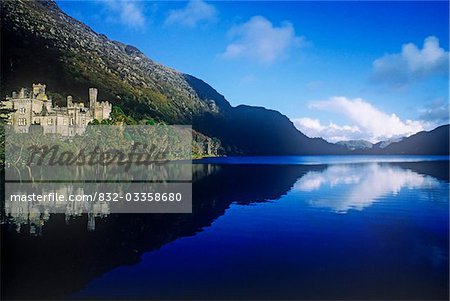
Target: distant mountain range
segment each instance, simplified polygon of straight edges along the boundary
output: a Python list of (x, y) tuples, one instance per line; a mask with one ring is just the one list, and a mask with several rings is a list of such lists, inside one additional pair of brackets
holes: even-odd
[(398, 138), (394, 138), (378, 142), (379, 143), (372, 143), (366, 140), (351, 140), (341, 141), (334, 143), (337, 145), (343, 146), (352, 151), (356, 150), (375, 149), (383, 149), (392, 143), (401, 141), (406, 137), (402, 137)]
[(342, 146), (350, 150), (359, 150), (370, 149), (374, 146), (373, 145), (371, 142), (364, 140), (348, 140), (344, 141), (339, 141), (334, 144)]
[(449, 125), (443, 125), (431, 131), (423, 131), (402, 139), (401, 141), (391, 143), (383, 148), (374, 148), (374, 151), (381, 154), (401, 154), (424, 155), (449, 155)]
[(379, 142), (375, 144), (365, 140), (358, 140), (340, 141), (335, 144), (347, 148), (351, 153), (364, 154), (393, 154), (430, 155), (448, 155), (449, 151), (449, 125), (443, 125), (431, 131), (423, 131), (407, 137), (392, 139)]
[[(99, 97), (121, 107), (126, 113), (138, 120), (148, 118), (160, 120), (170, 124), (191, 124), (195, 130), (208, 137), (220, 140), (223, 154), (265, 155), (344, 154), (372, 150), (373, 148), (361, 149), (358, 143), (348, 144), (332, 144), (320, 138), (309, 138), (299, 131), (287, 117), (276, 111), (263, 108), (243, 105), (234, 107), (212, 87), (200, 79), (177, 71), (154, 62), (135, 47), (111, 40), (61, 11), (54, 1), (1, 1), (1, 97), (32, 83), (46, 83), (53, 99), (57, 103), (63, 103), (67, 95), (72, 95), (76, 99), (86, 100), (88, 87), (98, 87)], [(412, 140), (427, 144), (421, 147), (410, 148), (410, 138), (383, 148), (384, 153), (404, 153), (428, 151), (432, 153), (441, 153), (446, 144), (448, 154), (448, 135), (436, 144), (435, 135), (431, 132)]]

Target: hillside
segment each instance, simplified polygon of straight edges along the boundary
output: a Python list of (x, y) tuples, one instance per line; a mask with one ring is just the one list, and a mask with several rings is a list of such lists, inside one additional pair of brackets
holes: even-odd
[(385, 154), (399, 154), (422, 155), (449, 155), (449, 125), (443, 125), (431, 131), (424, 131), (417, 133), (398, 142), (391, 143), (381, 151)]
[(343, 146), (349, 149), (350, 150), (369, 149), (373, 148), (373, 144), (368, 141), (364, 140), (347, 140), (345, 141), (339, 141), (334, 144), (338, 145)]
[(0, 88), (2, 97), (22, 87), (29, 87), (33, 83), (46, 83), (55, 104), (64, 104), (67, 95), (73, 95), (75, 99), (86, 100), (88, 87), (98, 87), (99, 99), (110, 101), (136, 120), (156, 119), (171, 124), (191, 124), (198, 134), (194, 137), (198, 148), (212, 149), (206, 155), (228, 154), (261, 155), (285, 155), (366, 154), (448, 154), (448, 125), (429, 132), (422, 132), (400, 141), (390, 141), (376, 144), (372, 147), (363, 141), (354, 141), (331, 144), (320, 138), (310, 138), (298, 131), (290, 120), (279, 112), (261, 107), (243, 105), (232, 107), (224, 96), (202, 80), (156, 63), (135, 47), (108, 39), (105, 35), (97, 33), (89, 27), (64, 13), (54, 1), (18, 1), (1, 1), (1, 70)]
[(450, 125), (442, 125), (430, 131), (423, 131), (415, 134), (408, 137), (404, 137), (387, 140), (372, 144), (368, 141), (360, 140), (341, 141), (336, 143), (345, 147), (350, 151), (350, 154), (363, 155), (449, 155), (449, 129)]
[(2, 97), (23, 86), (30, 86), (34, 82), (46, 83), (49, 91), (53, 91), (52, 98), (57, 102), (64, 102), (65, 97), (70, 94), (79, 99), (86, 99), (88, 87), (98, 87), (99, 97), (120, 106), (125, 112), (138, 120), (150, 117), (171, 124), (192, 124), (194, 129), (212, 138), (219, 138), (228, 154), (278, 155), (289, 154), (329, 154), (346, 152), (345, 148), (331, 144), (322, 139), (310, 139), (297, 130), (289, 119), (278, 112), (257, 107), (244, 106), (232, 107), (224, 97), (202, 80), (166, 67), (151, 60), (135, 47), (111, 40), (61, 11), (54, 1), (19, 1), (1, 1), (1, 53), (1, 91)]

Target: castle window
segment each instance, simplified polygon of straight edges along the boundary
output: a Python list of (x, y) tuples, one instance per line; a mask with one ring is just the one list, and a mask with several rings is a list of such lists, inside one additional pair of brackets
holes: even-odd
[(18, 124), (21, 125), (26, 125), (27, 123), (26, 119), (24, 118), (19, 118), (18, 120)]
[(26, 109), (22, 107), (19, 109), (19, 113), (21, 114), (25, 114), (26, 110)]
[(70, 121), (70, 125), (74, 125), (74, 118), (71, 118)]
[(53, 124), (53, 120), (54, 119), (50, 118), (48, 120), (48, 125), (52, 125)]

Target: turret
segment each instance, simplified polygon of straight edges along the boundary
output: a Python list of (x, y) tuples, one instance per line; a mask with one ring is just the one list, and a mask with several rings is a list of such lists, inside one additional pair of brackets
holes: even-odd
[(26, 91), (25, 88), (21, 88), (19, 92), (18, 98), (22, 98), (21, 99), (25, 98)]
[(32, 87), (32, 98), (37, 99), (43, 100), (47, 100), (47, 97), (45, 93), (46, 89), (46, 86), (47, 85), (38, 83), (39, 84), (33, 84)]
[(67, 96), (67, 106), (68, 108), (73, 107), (73, 100), (72, 96), (68, 95), (70, 96)]
[(98, 90), (95, 88), (89, 88), (89, 107), (90, 109), (92, 114), (94, 115), (95, 111), (95, 106), (96, 106)]

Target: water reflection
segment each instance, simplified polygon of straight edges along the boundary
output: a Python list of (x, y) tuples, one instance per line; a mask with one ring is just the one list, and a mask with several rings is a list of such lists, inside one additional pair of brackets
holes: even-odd
[[(185, 237), (198, 237), (212, 229), (216, 229), (221, 217), (229, 216), (228, 228), (208, 234), (221, 241), (227, 238), (237, 250), (224, 248), (222, 244), (214, 246), (209, 240), (193, 245), (198, 247), (189, 256), (199, 255), (199, 260), (187, 259), (199, 272), (199, 276), (211, 281), (218, 279), (216, 289), (224, 286), (218, 273), (208, 274), (208, 268), (232, 266), (229, 261), (206, 261), (208, 255), (212, 258), (222, 250), (227, 254), (244, 254), (236, 260), (243, 272), (238, 274), (246, 276), (244, 267), (250, 263), (249, 271), (254, 271), (257, 275), (243, 279), (231, 269), (232, 279), (237, 279), (244, 290), (251, 279), (254, 288), (270, 290), (275, 293), (284, 292), (294, 299), (303, 291), (309, 299), (318, 294), (312, 289), (319, 279), (338, 292), (345, 291), (336, 283), (336, 275), (345, 284), (362, 278), (357, 268), (368, 263), (373, 270), (379, 265), (387, 271), (417, 244), (421, 249), (417, 258), (428, 258), (440, 269), (448, 263), (448, 228), (441, 229), (442, 225), (448, 225), (448, 207), (430, 208), (426, 206), (432, 202), (424, 202), (423, 207), (414, 207), (415, 212), (431, 212), (433, 219), (429, 221), (429, 216), (416, 214), (413, 219), (397, 224), (389, 220), (388, 226), (361, 233), (356, 238), (358, 226), (368, 221), (363, 217), (369, 210), (345, 217), (347, 227), (340, 223), (342, 216), (323, 210), (313, 210), (308, 216), (302, 215), (309, 206), (317, 206), (339, 212), (365, 208), (383, 196), (397, 193), (406, 188), (432, 188), (448, 195), (448, 175), (448, 162), (427, 162), (427, 163), (314, 166), (288, 165), (228, 165), (198, 164), (193, 167), (193, 214), (108, 214), (99, 210), (99, 216), (78, 215), (77, 211), (58, 214), (14, 216), (6, 212), (9, 217), (2, 226), (2, 271), (9, 276), (1, 279), (3, 299), (47, 299), (64, 298), (80, 290), (97, 277), (117, 267), (139, 263), (144, 253), (149, 254)], [(307, 206), (286, 207), (282, 214), (273, 210), (273, 205), (286, 206), (284, 200), (267, 204), (266, 200), (278, 200), (291, 194), (302, 199)], [(293, 282), (286, 291), (286, 282), (260, 284), (267, 275), (286, 275), (285, 280)], [(186, 269), (187, 263), (179, 263), (169, 254), (166, 262), (175, 262), (171, 268), (164, 265), (161, 270), (173, 274), (175, 269)], [(372, 282), (362, 283), (361, 292), (381, 291), (393, 282), (377, 284), (375, 291)], [(360, 242), (357, 247), (367, 246), (367, 250), (360, 250), (359, 256), (345, 256), (355, 249), (354, 240)], [(139, 288), (147, 300), (154, 294), (146, 283)], [(440, 283), (435, 285), (441, 288), (437, 295), (445, 297), (448, 287)], [(424, 294), (433, 289), (431, 276), (430, 284), (422, 285)], [(200, 283), (200, 279), (192, 275), (193, 269), (188, 269), (190, 281)], [(399, 295), (409, 287), (407, 283), (399, 283)], [(375, 247), (384, 252), (380, 257), (372, 256)], [(335, 249), (322, 248), (324, 242), (337, 245)], [(271, 257), (277, 246), (283, 250), (277, 256)], [(341, 264), (345, 261), (357, 260), (352, 270), (351, 264)], [(255, 226), (254, 230), (243, 231), (244, 225)], [(250, 208), (258, 209), (249, 216), (244, 213)], [(331, 271), (327, 274), (317, 266), (326, 266)], [(141, 276), (147, 280), (151, 271), (146, 270)], [(405, 267), (400, 276), (411, 274)], [(268, 242), (269, 232), (275, 243)], [(126, 278), (133, 282), (136, 274)], [(263, 275), (264, 262), (269, 262)], [(418, 235), (424, 240), (415, 242)], [(261, 206), (247, 207), (247, 203)], [(159, 299), (167, 299), (167, 295), (161, 295)], [(104, 296), (109, 287), (98, 296)], [(232, 290), (238, 291), (239, 287), (232, 286)], [(383, 256), (390, 256), (391, 261), (386, 260)], [(161, 288), (162, 294), (170, 292)], [(338, 233), (328, 229), (340, 229)], [(332, 257), (334, 262), (325, 261)], [(385, 249), (381, 243), (388, 243)], [(380, 272), (380, 279), (386, 276)], [(422, 248), (423, 245), (436, 247)], [(428, 276), (426, 269), (422, 275)], [(177, 253), (176, 258), (183, 258)]]
[[(2, 214), (1, 223), (8, 224), (18, 233), (25, 232), (34, 236), (43, 234), (42, 227), (49, 221), (51, 214), (60, 213), (64, 214), (64, 219), (67, 225), (75, 218), (80, 217), (85, 213), (88, 217), (86, 227), (87, 231), (94, 231), (96, 227), (96, 218), (106, 218), (112, 213), (121, 213), (121, 207), (114, 203), (111, 209), (111, 203), (105, 202), (11, 202), (7, 196), (2, 205)], [(126, 183), (102, 184), (81, 183), (76, 184), (70, 183), (26, 183), (22, 185), (18, 183), (6, 183), (6, 196), (13, 194), (22, 195), (34, 194), (39, 195), (48, 195), (51, 193), (62, 196), (75, 195), (92, 195), (97, 192), (102, 191), (109, 192), (113, 191), (123, 196), (127, 193), (136, 192), (130, 184)], [(181, 168), (182, 164), (164, 166), (157, 173), (149, 167), (147, 173), (155, 175), (159, 181), (166, 173), (160, 173), (164, 169), (173, 171), (182, 169), (185, 174), (188, 171), (193, 174), (185, 178), (191, 178), (197, 181), (217, 173), (220, 167), (212, 165), (196, 165)], [(82, 174), (97, 172), (94, 168), (88, 167), (79, 167), (78, 171)], [(59, 168), (60, 174), (57, 175), (62, 178), (67, 177), (67, 170)], [(80, 178), (76, 175), (72, 175), (74, 180)], [(174, 185), (170, 186), (171, 191), (175, 191)], [(147, 188), (142, 188), (147, 192), (152, 191)], [(104, 171), (99, 172), (104, 176), (106, 175)], [(40, 170), (34, 169), (35, 173)], [(161, 189), (162, 185), (157, 186)]]
[[(193, 165), (193, 177), (197, 196), (209, 198), (212, 194), (217, 201), (248, 203), (270, 199), (276, 199), (290, 190), (305, 193), (307, 202), (310, 206), (329, 209), (335, 212), (344, 213), (351, 209), (362, 210), (388, 194), (395, 195), (402, 189), (432, 188), (439, 185), (439, 181), (434, 177), (421, 173), (420, 162), (412, 166), (420, 168), (418, 172), (395, 165), (386, 163), (363, 163), (361, 164), (342, 164), (326, 166), (240, 166), (204, 164)], [(41, 235), (43, 226), (47, 223), (52, 213), (58, 211), (51, 206), (59, 206), (58, 203), (47, 203), (43, 204), (18, 202), (13, 203), (7, 202), (4, 207), (4, 213), (3, 223), (12, 224), (17, 232), (25, 231), (33, 235)], [(96, 217), (105, 218), (110, 214), (109, 203), (90, 205), (86, 227), (88, 231), (95, 231)], [(67, 223), (86, 212), (85, 204), (76, 202), (64, 207), (64, 219)], [(61, 186), (55, 191), (63, 195), (74, 194), (72, 184)], [(427, 166), (438, 165), (439, 161), (427, 164)], [(253, 177), (256, 172), (258, 177)]]
[[(326, 208), (341, 213), (346, 213), (349, 209), (361, 210), (372, 205), (376, 201), (387, 195), (395, 195), (405, 188), (407, 189), (430, 188), (436, 187), (440, 183), (435, 178), (423, 175), (413, 171), (388, 164), (372, 163), (368, 164), (331, 165), (322, 171), (311, 171), (297, 181), (294, 186), (294, 190), (310, 193), (314, 196), (309, 201), (311, 206)], [(313, 193), (320, 190), (328, 192), (318, 195)]]

